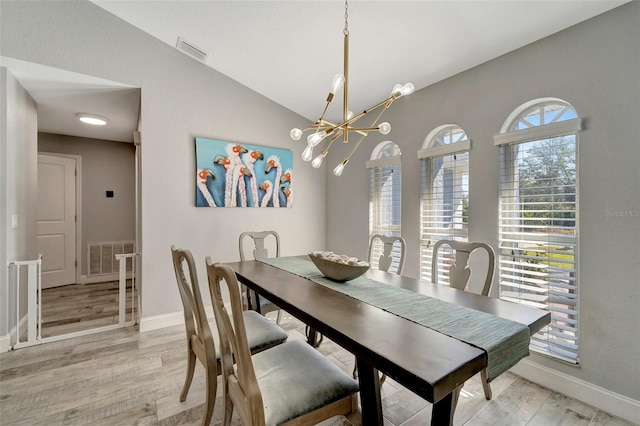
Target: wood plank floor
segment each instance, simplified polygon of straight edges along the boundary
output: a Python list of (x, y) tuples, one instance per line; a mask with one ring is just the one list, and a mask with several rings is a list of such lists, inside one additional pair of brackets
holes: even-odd
[[(200, 425), (205, 394), (204, 371), (198, 366), (188, 398), (182, 403), (178, 402), (186, 367), (184, 326), (177, 326), (139, 334), (136, 325), (127, 328), (50, 343), (0, 354), (0, 425)], [(499, 426), (526, 425), (545, 426), (554, 425), (631, 426), (631, 424), (580, 402), (549, 390), (506, 372), (492, 383), (494, 398), (490, 401), (485, 400), (479, 379), (475, 378), (465, 384), (455, 416), (455, 425), (484, 425)], [(431, 405), (388, 378), (382, 388), (383, 411), (386, 426), (426, 425), (430, 423)], [(353, 356), (334, 343), (326, 340), (318, 349), (347, 373), (351, 373), (354, 361)], [(304, 325), (285, 313), (282, 324), (292, 339), (304, 339)], [(212, 425), (220, 424), (222, 403), (218, 394)], [(358, 413), (348, 419), (354, 425), (361, 424)], [(334, 426), (346, 424), (342, 419), (322, 424)], [(240, 424), (236, 417), (234, 425)]]
[[(118, 307), (119, 287), (118, 281), (111, 281), (107, 282), (81, 285), (67, 285), (42, 290), (42, 337), (57, 336), (63, 334), (87, 330), (110, 325), (117, 324), (119, 311)], [(131, 281), (128, 280), (126, 303), (126, 320), (131, 320)]]

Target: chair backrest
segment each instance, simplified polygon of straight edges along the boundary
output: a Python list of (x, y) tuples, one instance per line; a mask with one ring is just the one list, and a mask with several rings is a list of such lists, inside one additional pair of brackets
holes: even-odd
[[(199, 286), (195, 265), (191, 251), (184, 249), (179, 249), (172, 245), (171, 247), (174, 269), (179, 290), (183, 305), (187, 342), (194, 350), (203, 363), (207, 360), (215, 365), (216, 357), (213, 336), (206, 315)], [(185, 275), (185, 266), (189, 273)]]
[[(374, 249), (375, 245), (378, 240), (383, 244), (383, 249), (382, 253), (378, 259), (378, 269), (388, 272), (395, 260), (397, 265), (396, 274), (401, 275), (405, 261), (406, 244), (405, 240), (401, 237), (381, 235), (382, 234), (374, 234), (370, 236), (368, 258), (370, 263), (373, 261)], [(394, 250), (394, 244), (396, 248)]]
[(279, 258), (280, 252), (280, 241), (278, 233), (274, 231), (249, 231), (240, 233), (239, 242), (239, 251), (241, 260), (243, 261), (247, 260), (247, 258), (244, 247), (244, 240), (247, 238), (252, 238), (254, 243), (253, 258), (254, 260), (267, 258), (269, 255), (268, 251), (265, 247), (265, 241), (267, 237), (272, 236), (275, 238), (275, 256)]
[[(206, 261), (210, 292), (213, 303), (214, 312), (220, 338), (220, 352), (222, 363), (222, 372), (223, 388), (227, 390), (227, 395), (232, 401), (243, 424), (264, 424), (264, 410), (262, 397), (254, 369), (248, 344), (242, 309), (242, 303), (239, 286), (236, 275), (233, 269), (226, 265), (211, 262), (211, 258), (207, 256)], [(226, 283), (230, 301), (231, 314), (225, 306), (221, 289), (221, 281)]]
[(449, 267), (449, 286), (459, 289), (466, 290), (471, 273), (471, 270), (468, 263), (470, 255), (475, 249), (483, 249), (487, 252), (488, 258), (488, 263), (487, 272), (481, 294), (487, 296), (490, 290), (494, 273), (495, 255), (494, 251), (488, 244), (480, 242), (463, 242), (448, 240), (440, 240), (435, 243), (433, 247), (431, 277), (433, 283), (438, 283), (438, 270), (437, 266), (438, 258), (438, 253), (442, 245), (449, 245), (455, 252), (455, 256), (452, 263)]

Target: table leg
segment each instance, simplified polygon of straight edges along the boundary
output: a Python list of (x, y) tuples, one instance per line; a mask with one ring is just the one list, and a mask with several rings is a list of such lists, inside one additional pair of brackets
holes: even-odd
[(452, 392), (433, 405), (432, 410), (432, 417), (431, 424), (432, 426), (453, 425), (453, 419), (455, 410), (461, 389), (462, 389), (462, 384)]
[(323, 339), (323, 335), (307, 325), (305, 328), (305, 331), (307, 339), (307, 343), (309, 343), (312, 347), (316, 348), (322, 343)]
[(381, 426), (383, 425), (382, 405), (381, 401), (379, 376), (377, 370), (358, 358), (356, 358), (356, 362), (358, 371), (358, 377), (360, 389), (360, 400), (362, 411), (362, 425), (372, 426), (376, 425)]

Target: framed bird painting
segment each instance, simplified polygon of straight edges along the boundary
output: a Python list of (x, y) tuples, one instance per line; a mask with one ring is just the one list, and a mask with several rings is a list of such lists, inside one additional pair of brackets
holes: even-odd
[(293, 159), (291, 150), (196, 137), (195, 141), (196, 149), (196, 207), (291, 207), (293, 199), (292, 171)]

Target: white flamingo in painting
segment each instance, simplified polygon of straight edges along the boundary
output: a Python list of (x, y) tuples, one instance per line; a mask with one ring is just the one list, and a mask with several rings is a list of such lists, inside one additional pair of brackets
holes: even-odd
[[(280, 182), (281, 187), (285, 187), (289, 190), (289, 194), (285, 193), (287, 201), (287, 207), (290, 207), (292, 202), (292, 169), (286, 169), (282, 175)], [(284, 182), (288, 182), (290, 184), (287, 186), (282, 184), (286, 183)]]
[(226, 208), (232, 206), (231, 202), (232, 186), (232, 180), (233, 166), (229, 158), (221, 156), (217, 156), (214, 160), (214, 164), (219, 165), (225, 168), (225, 183), (224, 204)]
[(237, 206), (236, 199), (237, 201), (237, 193), (240, 175), (239, 170), (237, 174), (235, 170), (242, 166), (240, 155), (249, 151), (241, 145), (229, 143), (225, 149), (229, 159), (233, 168), (232, 176), (231, 189), (231, 206)]
[(268, 203), (271, 198), (273, 189), (271, 184), (268, 180), (264, 180), (259, 186), (259, 189), (265, 192), (265, 194), (262, 199), (262, 203), (261, 203), (260, 207), (267, 207)]
[(289, 187), (283, 186), (282, 185), (281, 189), (285, 196), (287, 200), (286, 206), (289, 207), (293, 206), (292, 205), (292, 193)]
[(264, 156), (263, 152), (259, 150), (249, 150), (243, 157), (246, 166), (251, 175), (250, 182), (251, 193), (253, 201), (253, 206), (257, 207), (259, 205), (258, 196), (258, 192), (257, 183), (255, 175), (255, 162), (258, 160), (263, 160)]
[(238, 176), (238, 191), (240, 195), (240, 207), (247, 207), (247, 202), (246, 183), (244, 177), (245, 176), (252, 178), (253, 176), (245, 166), (240, 166), (234, 170), (234, 176), (237, 170)]
[(212, 195), (207, 186), (207, 182), (209, 178), (215, 181), (215, 177), (212, 171), (208, 169), (197, 169), (197, 186), (203, 196), (209, 207), (217, 207), (213, 199)]
[[(280, 180), (282, 172), (282, 168), (279, 157), (275, 155), (271, 155), (267, 160), (265, 168), (265, 173), (268, 173), (272, 168), (276, 168), (276, 173), (274, 182), (276, 186)], [(280, 207), (280, 203), (278, 191), (273, 191), (273, 207)]]

